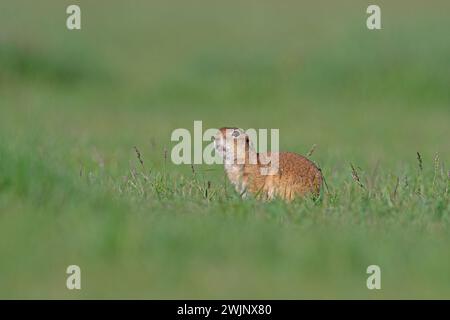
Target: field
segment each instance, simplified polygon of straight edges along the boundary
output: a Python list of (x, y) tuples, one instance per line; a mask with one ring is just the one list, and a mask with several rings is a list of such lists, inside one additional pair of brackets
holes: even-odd
[[(0, 298), (88, 298), (190, 298), (361, 299), (450, 298), (450, 37), (449, 1), (376, 1), (382, 11), (382, 30), (369, 31), (366, 27), (368, 1), (134, 1), (39, 1), (8, 1), (0, 2)], [(226, 180), (221, 165), (174, 165), (171, 161), (171, 132), (178, 127), (193, 130), (193, 120), (202, 120), (204, 127), (280, 128), (280, 149), (306, 154), (315, 145), (311, 158), (322, 167), (328, 186), (319, 200), (306, 199), (287, 204), (281, 201), (266, 202), (240, 199)], [(82, 11), (82, 30), (66, 30), (66, 6), (78, 2)], [(82, 269), (82, 290), (66, 289), (66, 266), (74, 264)], [(379, 264), (382, 274), (382, 290), (367, 290), (367, 266)]]

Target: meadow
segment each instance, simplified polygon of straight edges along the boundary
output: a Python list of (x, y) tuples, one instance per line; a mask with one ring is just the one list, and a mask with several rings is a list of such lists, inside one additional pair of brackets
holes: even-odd
[[(365, 26), (367, 1), (158, 1), (39, 1), (1, 1), (0, 6), (0, 298), (50, 299), (137, 298), (141, 299), (254, 298), (295, 299), (314, 298), (361, 299), (450, 298), (450, 47), (449, 1), (376, 1), (382, 11), (382, 30), (370, 31)], [(177, 128), (192, 129), (194, 120), (202, 120), (204, 127), (280, 128), (280, 149), (306, 154), (315, 146), (310, 158), (321, 166), (328, 185), (319, 200), (300, 199), (292, 203), (241, 200), (226, 180), (222, 165), (174, 165), (170, 159), (170, 133)], [(65, 7), (76, 2), (82, 9), (82, 30), (67, 31)], [(379, 264), (382, 274), (382, 290), (366, 289), (366, 267)], [(82, 290), (66, 289), (67, 265), (79, 265), (82, 271)]]

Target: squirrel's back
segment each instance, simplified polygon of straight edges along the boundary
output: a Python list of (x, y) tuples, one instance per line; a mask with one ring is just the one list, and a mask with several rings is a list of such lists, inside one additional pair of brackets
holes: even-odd
[[(273, 175), (262, 175), (260, 169), (265, 166), (260, 163), (255, 165), (249, 164), (244, 165), (242, 178), (247, 192), (263, 198), (271, 199), (275, 197), (279, 197), (289, 201), (298, 196), (302, 197), (308, 194), (318, 196), (322, 185), (323, 178), (320, 170), (313, 162), (298, 154), (290, 152), (280, 152), (278, 155), (278, 172)], [(260, 157), (272, 157), (271, 153), (257, 155)]]

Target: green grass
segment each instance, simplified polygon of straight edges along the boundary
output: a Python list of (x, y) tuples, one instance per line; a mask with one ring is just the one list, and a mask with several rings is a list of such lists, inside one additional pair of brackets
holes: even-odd
[[(383, 31), (371, 32), (365, 28), (365, 9), (369, 3), (354, 1), (332, 4), (325, 2), (228, 1), (222, 2), (108, 1), (108, 6), (82, 0), (82, 31), (65, 30), (65, 9), (71, 1), (43, 1), (36, 7), (25, 1), (5, 1), (0, 4), (0, 261), (0, 298), (446, 298), (450, 298), (450, 202), (450, 145), (450, 42), (445, 32), (450, 28), (449, 4), (442, 0), (429, 7), (419, 1), (381, 1)], [(281, 149), (306, 154), (314, 143), (318, 146), (311, 158), (322, 166), (329, 188), (317, 202), (307, 199), (290, 203), (241, 200), (224, 177), (221, 165), (176, 166), (170, 162), (171, 132), (178, 127), (193, 130), (193, 120), (203, 120), (204, 129), (231, 125), (246, 128), (279, 128)], [(70, 263), (82, 267), (82, 291), (67, 291), (65, 270)], [(382, 291), (366, 289), (366, 268), (373, 263), (382, 269)], [(360, 187), (352, 177), (352, 163), (364, 187)], [(139, 148), (144, 165), (138, 161), (134, 147)], [(417, 151), (422, 155), (422, 170), (417, 159)]]

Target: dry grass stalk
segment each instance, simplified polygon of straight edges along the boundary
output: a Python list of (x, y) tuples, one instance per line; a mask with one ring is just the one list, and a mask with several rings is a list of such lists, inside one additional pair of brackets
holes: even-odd
[(396, 183), (392, 196), (391, 200), (394, 201), (397, 195), (398, 187), (399, 187), (400, 179), (398, 176), (396, 179)]
[(352, 177), (355, 182), (362, 188), (365, 189), (365, 187), (362, 183), (357, 171), (353, 165), (354, 164), (350, 164), (352, 172)]
[(433, 182), (433, 186), (435, 186), (436, 181), (440, 165), (440, 161), (439, 154), (440, 153), (436, 152), (434, 160), (434, 173)]
[(135, 145), (134, 148), (134, 149), (136, 153), (138, 159), (142, 167), (145, 169), (144, 162), (142, 158), (141, 154), (139, 150)]
[(330, 191), (325, 177), (320, 166), (317, 166), (319, 171), (320, 171), (321, 174), (323, 179), (323, 182), (325, 186), (326, 191), (329, 196), (330, 192)]
[(447, 173), (447, 178), (448, 178), (447, 182), (446, 193), (447, 196), (449, 194), (450, 180), (450, 169)]
[(317, 146), (318, 145), (314, 144), (313, 145), (309, 151), (308, 150), (307, 157), (311, 157), (315, 150)]
[(167, 171), (166, 167), (168, 152), (166, 147), (164, 147), (164, 156), (163, 173), (163, 177), (165, 185), (167, 185)]
[(80, 163), (79, 176), (82, 177), (83, 175), (83, 171), (84, 167), (83, 169), (83, 164)]
[(208, 199), (208, 194), (211, 186), (211, 182), (209, 181), (207, 181), (207, 186), (205, 190), (205, 198)]

